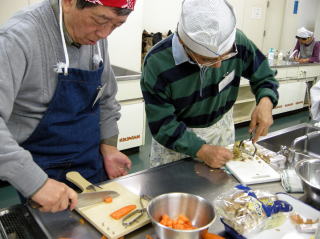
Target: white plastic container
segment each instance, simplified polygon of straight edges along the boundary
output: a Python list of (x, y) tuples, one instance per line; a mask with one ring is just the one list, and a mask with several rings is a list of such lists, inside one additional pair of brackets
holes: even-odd
[(278, 55), (277, 61), (277, 65), (281, 65), (283, 62), (283, 54), (281, 50)]
[(273, 65), (274, 55), (274, 48), (270, 48), (269, 52), (268, 53), (268, 58), (267, 56), (269, 64), (269, 65)]

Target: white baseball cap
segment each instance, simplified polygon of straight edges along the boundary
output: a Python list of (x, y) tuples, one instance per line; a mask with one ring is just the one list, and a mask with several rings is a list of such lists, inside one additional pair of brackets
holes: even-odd
[(306, 38), (311, 37), (313, 36), (313, 32), (310, 31), (304, 27), (302, 27), (298, 29), (297, 32), (296, 36), (300, 38)]
[(236, 17), (232, 6), (225, 0), (184, 0), (182, 4), (182, 11), (177, 30), (179, 36), (183, 43), (194, 52), (205, 57), (216, 57), (229, 51), (232, 47), (235, 41), (236, 29)]

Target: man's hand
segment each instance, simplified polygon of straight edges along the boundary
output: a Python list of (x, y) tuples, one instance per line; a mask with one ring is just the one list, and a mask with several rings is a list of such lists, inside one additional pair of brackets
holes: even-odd
[(196, 157), (203, 161), (209, 166), (213, 168), (220, 168), (224, 166), (226, 162), (232, 159), (233, 155), (230, 151), (225, 148), (221, 146), (216, 146), (212, 145), (204, 144), (197, 153)]
[(251, 116), (251, 120), (250, 124), (249, 129), (250, 132), (254, 132), (253, 143), (254, 143), (258, 140), (260, 136), (264, 136), (267, 135), (269, 128), (273, 123), (272, 113), (273, 105), (269, 97), (263, 97), (255, 108)]
[(35, 202), (42, 206), (38, 209), (43, 212), (50, 212), (54, 213), (55, 212), (62, 211), (68, 208), (72, 211), (76, 206), (78, 197), (76, 192), (65, 184), (49, 178), (45, 183), (31, 198)]
[(126, 175), (131, 168), (131, 162), (129, 158), (124, 154), (119, 151), (116, 147), (104, 144), (101, 144), (100, 147), (101, 152), (103, 156), (104, 160), (105, 169), (110, 179), (111, 179)]

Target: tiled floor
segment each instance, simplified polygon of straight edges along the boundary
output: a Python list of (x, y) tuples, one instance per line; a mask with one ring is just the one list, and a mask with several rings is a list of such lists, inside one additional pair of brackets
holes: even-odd
[[(126, 152), (130, 158), (132, 160), (133, 164), (131, 172), (136, 172), (149, 167), (148, 159), (149, 157), (151, 137), (150, 133), (147, 129), (146, 136), (145, 145), (141, 147), (139, 152)], [(270, 130), (271, 132), (291, 126), (306, 122), (309, 122), (309, 111), (299, 111), (301, 112), (296, 112), (292, 114), (283, 115), (280, 117), (275, 116), (274, 123)], [(10, 186), (4, 186), (0, 188), (0, 208), (8, 207), (19, 203), (18, 195), (14, 188)], [(244, 125), (240, 125), (236, 126), (236, 140), (240, 140), (243, 139), (248, 138), (248, 124)]]

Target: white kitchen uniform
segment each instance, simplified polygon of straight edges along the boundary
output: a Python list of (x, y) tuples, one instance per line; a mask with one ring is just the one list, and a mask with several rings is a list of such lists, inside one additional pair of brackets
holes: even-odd
[[(227, 146), (235, 142), (235, 131), (233, 117), (233, 108), (230, 109), (221, 119), (210, 127), (202, 128), (188, 128), (187, 130), (194, 132), (196, 135), (206, 141), (207, 144), (221, 146)], [(152, 138), (151, 150), (150, 157), (150, 167), (153, 167), (168, 163), (179, 160), (183, 158), (189, 157), (189, 156), (175, 151), (167, 148), (158, 143), (157, 141)]]

